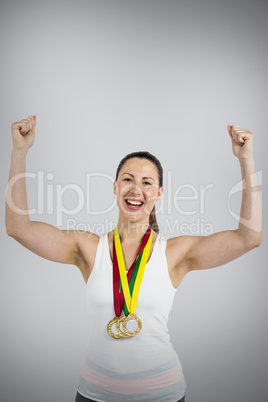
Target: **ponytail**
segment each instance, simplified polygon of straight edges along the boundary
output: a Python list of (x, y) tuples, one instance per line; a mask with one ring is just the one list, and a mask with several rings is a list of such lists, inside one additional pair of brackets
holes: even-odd
[(149, 224), (152, 230), (153, 230), (157, 233), (159, 233), (159, 228), (156, 217), (155, 210), (155, 204), (150, 214), (149, 219)]

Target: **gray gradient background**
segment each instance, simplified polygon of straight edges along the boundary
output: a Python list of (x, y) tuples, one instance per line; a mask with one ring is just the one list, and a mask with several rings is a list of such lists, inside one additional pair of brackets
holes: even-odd
[[(83, 279), (77, 267), (51, 262), (37, 256), (6, 235), (4, 220), (5, 190), (8, 178), (12, 145), (10, 124), (32, 114), (38, 115), (35, 145), (28, 153), (27, 172), (41, 171), (54, 173), (53, 185), (75, 183), (84, 189), (86, 172), (100, 172), (114, 176), (118, 162), (126, 153), (146, 148), (160, 159), (165, 170), (164, 187), (168, 172), (172, 172), (173, 193), (180, 184), (189, 183), (194, 186), (213, 184), (213, 188), (207, 192), (204, 215), (193, 201), (182, 204), (185, 210), (197, 208), (193, 216), (182, 216), (172, 208), (171, 214), (158, 214), (160, 229), (165, 220), (195, 223), (199, 218), (211, 224), (214, 232), (237, 228), (237, 222), (228, 211), (227, 202), (228, 191), (240, 180), (240, 165), (233, 155), (226, 125), (235, 124), (253, 131), (255, 170), (265, 172), (267, 143), (267, 74), (268, 4), (264, 1), (61, 1), (1, 1), (0, 33), (1, 47), (1, 229), (1, 340), (0, 353), (1, 402), (73, 402), (81, 364), (86, 348), (88, 327)], [(267, 265), (264, 252), (267, 248), (264, 210), (264, 234), (262, 246), (223, 266), (189, 274), (183, 281), (176, 295), (169, 326), (173, 344), (181, 360), (187, 384), (187, 402), (266, 402), (268, 391)], [(92, 209), (96, 211), (107, 206), (114, 198), (111, 182), (102, 180), (100, 185), (92, 183)], [(78, 222), (101, 223), (108, 219), (117, 222), (117, 209), (105, 215), (88, 215), (84, 209), (73, 217)], [(27, 178), (28, 208), (37, 208), (37, 182)], [(56, 214), (32, 214), (31, 219), (56, 224)], [(74, 208), (77, 201), (75, 194), (70, 192), (65, 196), (66, 208)], [(241, 193), (232, 198), (232, 209), (240, 213)], [(183, 233), (160, 230), (161, 234), (169, 238)], [(64, 216), (61, 228), (65, 228), (68, 216)]]

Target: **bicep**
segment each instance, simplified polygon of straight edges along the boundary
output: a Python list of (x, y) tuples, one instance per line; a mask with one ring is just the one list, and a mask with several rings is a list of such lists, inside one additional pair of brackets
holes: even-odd
[(56, 262), (76, 265), (79, 250), (78, 245), (77, 236), (73, 230), (62, 230), (44, 222), (30, 221), (25, 228), (11, 236), (22, 245), (34, 253), (46, 259)]
[(181, 263), (187, 266), (187, 271), (195, 270), (199, 270), (217, 267), (225, 264), (241, 256), (252, 249), (254, 245), (246, 243), (236, 230), (225, 230), (206, 236), (187, 236), (187, 241), (185, 242), (184, 255)]

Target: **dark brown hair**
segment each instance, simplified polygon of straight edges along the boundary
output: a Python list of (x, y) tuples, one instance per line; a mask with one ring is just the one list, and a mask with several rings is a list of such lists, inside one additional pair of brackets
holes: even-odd
[[(147, 151), (137, 151), (126, 155), (120, 162), (117, 168), (115, 181), (116, 180), (117, 181), (119, 173), (124, 164), (130, 159), (135, 158), (146, 159), (150, 161), (156, 166), (158, 174), (159, 184), (159, 188), (163, 187), (163, 169), (161, 164), (159, 160), (153, 155)], [(154, 206), (150, 214), (149, 219), (149, 224), (152, 229), (153, 230), (157, 233), (159, 233), (159, 227), (157, 223), (155, 211), (155, 206)]]

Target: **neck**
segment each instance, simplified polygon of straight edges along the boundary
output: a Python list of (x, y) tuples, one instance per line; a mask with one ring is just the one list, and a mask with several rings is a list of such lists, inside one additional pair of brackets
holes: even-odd
[(147, 230), (149, 225), (149, 221), (132, 222), (129, 220), (124, 221), (119, 218), (118, 223), (117, 225), (121, 243), (125, 242), (123, 243), (130, 242), (128, 243), (136, 242), (140, 242), (144, 236)]

